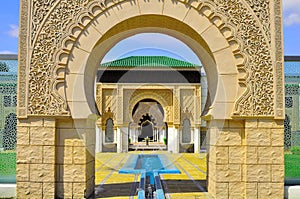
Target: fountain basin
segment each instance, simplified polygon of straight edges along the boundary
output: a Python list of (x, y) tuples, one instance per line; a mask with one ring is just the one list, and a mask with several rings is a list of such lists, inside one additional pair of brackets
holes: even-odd
[(146, 180), (149, 176), (149, 184), (155, 186), (156, 194), (156, 198), (165, 198), (161, 184), (159, 174), (180, 174), (180, 172), (175, 165), (171, 162), (169, 160), (166, 155), (160, 154), (136, 154), (132, 154), (122, 168), (119, 171), (120, 174), (141, 174), (138, 194), (138, 198), (145, 198), (145, 190)]
[(180, 174), (180, 172), (174, 164), (170, 162), (168, 158), (165, 155), (161, 154), (154, 154), (156, 155), (150, 154), (132, 154), (122, 168), (119, 171), (120, 174), (140, 174), (145, 172), (146, 176), (150, 176), (150, 184), (154, 184), (154, 172), (156, 172), (159, 174)]

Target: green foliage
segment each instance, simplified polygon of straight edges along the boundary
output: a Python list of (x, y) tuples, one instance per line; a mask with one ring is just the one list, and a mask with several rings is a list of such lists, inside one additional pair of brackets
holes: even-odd
[(164, 143), (166, 146), (167, 142), (167, 138), (163, 138)]
[(9, 69), (6, 63), (4, 62), (0, 62), (0, 72), (8, 72), (9, 70)]
[(0, 183), (15, 183), (16, 179), (16, 152), (14, 151), (0, 151)]
[(284, 158), (285, 172), (285, 177), (290, 178), (300, 178), (300, 155), (290, 154), (285, 154)]
[(300, 146), (293, 146), (292, 148), (291, 146), (291, 150), (292, 154), (296, 155), (300, 155)]

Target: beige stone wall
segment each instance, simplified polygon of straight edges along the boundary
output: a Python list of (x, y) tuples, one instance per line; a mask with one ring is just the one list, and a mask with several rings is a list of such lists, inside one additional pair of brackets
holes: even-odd
[(89, 119), (75, 120), (67, 119), (69, 120), (62, 119), (64, 120), (57, 120), (56, 151), (56, 197), (65, 198), (82, 198), (86, 196), (90, 196), (94, 191), (94, 180), (95, 172), (94, 174), (95, 160), (95, 119)]
[(56, 133), (56, 129), (55, 120), (51, 118), (46, 118), (37, 117), (33, 118), (29, 118), (24, 120), (19, 120), (18, 123), (17, 160), (17, 198), (41, 198), (42, 195), (45, 198), (54, 198), (55, 194), (55, 167), (56, 161), (55, 157), (56, 141), (55, 137)]
[(208, 188), (210, 193), (216, 198), (231, 198), (235, 199), (242, 198), (283, 198), (284, 169), (283, 142), (283, 132), (282, 121), (271, 120), (263, 119), (255, 119), (236, 121), (210, 121), (209, 124), (209, 156), (208, 163), (209, 167), (208, 176)]
[(85, 119), (80, 121), (75, 121), (71, 119), (66, 119), (62, 120), (50, 118), (35, 117), (24, 120), (19, 120), (18, 125), (17, 162), (17, 198), (52, 198), (56, 197), (65, 198), (80, 198), (93, 194), (94, 180), (94, 137), (95, 135), (93, 121)]

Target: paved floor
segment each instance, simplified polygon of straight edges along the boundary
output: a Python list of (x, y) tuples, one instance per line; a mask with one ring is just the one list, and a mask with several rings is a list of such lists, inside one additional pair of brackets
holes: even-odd
[[(189, 153), (177, 154), (172, 154), (165, 152), (159, 152), (167, 155), (170, 161), (174, 163), (181, 172), (181, 174), (168, 174), (160, 175), (166, 198), (179, 199), (195, 199), (210, 198), (206, 190), (206, 153), (196, 154)], [(155, 153), (153, 152), (131, 152), (129, 153), (100, 153), (96, 155), (96, 194), (97, 198), (137, 198), (137, 190), (139, 179), (139, 175), (127, 174), (118, 174), (119, 169), (121, 168), (131, 154), (135, 153)]]

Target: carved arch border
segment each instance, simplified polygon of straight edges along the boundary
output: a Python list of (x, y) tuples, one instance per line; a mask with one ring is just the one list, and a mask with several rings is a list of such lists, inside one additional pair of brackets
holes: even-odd
[[(27, 97), (25, 92), (20, 92), (19, 103), (19, 116), (24, 117), (28, 115), (68, 115), (67, 104), (63, 97), (57, 90), (65, 81), (65, 69), (70, 58), (70, 54), (76, 43), (77, 37), (85, 30), (85, 26), (91, 22), (97, 15), (106, 11), (107, 9), (126, 1), (124, 0), (108, 2), (106, 0), (100, 1), (86, 0), (82, 1), (72, 1), (71, 5), (65, 5), (69, 8), (72, 8), (73, 4), (85, 5), (81, 8), (77, 6), (77, 10), (73, 12), (74, 16), (70, 23), (65, 28), (66, 31), (56, 40), (52, 38), (54, 42), (62, 41), (62, 46), (58, 43), (54, 50), (49, 54), (46, 53), (45, 57), (41, 57), (35, 53), (41, 49), (35, 48), (40, 41), (46, 36), (41, 33), (46, 26), (48, 21), (46, 17), (51, 18), (51, 13), (45, 14), (37, 33), (31, 40), (33, 49), (30, 63), (27, 63), (25, 53), (30, 54), (28, 49), (20, 54), (20, 77), (26, 76), (24, 68), (26, 65), (30, 65), (29, 78), (28, 76), (29, 84), (26, 86), (26, 78), (20, 80), (19, 83), (22, 87), (28, 87), (28, 102), (24, 101)], [(201, 14), (206, 17), (217, 27), (227, 40), (232, 48), (232, 52), (236, 59), (236, 67), (240, 74), (239, 85), (246, 87), (246, 91), (242, 93), (235, 105), (235, 114), (238, 116), (253, 116), (258, 115), (273, 116), (274, 112), (273, 69), (271, 62), (266, 64), (269, 69), (267, 75), (270, 81), (265, 87), (258, 92), (249, 85), (249, 80), (254, 74), (247, 64), (252, 57), (245, 52), (246, 45), (242, 42), (243, 40), (238, 33), (236, 26), (229, 20), (224, 11), (217, 3), (211, 0), (203, 0), (198, 2), (190, 1), (186, 2), (176, 1), (176, 3), (182, 3), (195, 9)], [(276, 46), (281, 47), (276, 53), (276, 68), (277, 80), (276, 85), (277, 91), (276, 103), (281, 110), (283, 95), (280, 88), (282, 85), (282, 60), (282, 33), (280, 32), (274, 36), (280, 39)], [(257, 26), (255, 30), (264, 34), (264, 28), (268, 26), (267, 22), (259, 23), (257, 16), (252, 16), (255, 25)], [(264, 56), (265, 60), (271, 60), (269, 46), (267, 43), (268, 39), (268, 35), (264, 35), (261, 40), (265, 42), (266, 46)], [(249, 106), (253, 99), (253, 93), (256, 94), (260, 93), (266, 95), (257, 103), (253, 103), (255, 107)], [(233, 3), (240, 5), (247, 14), (252, 13), (245, 7), (245, 3), (252, 4), (251, 0), (241, 0)], [(281, 14), (280, 5), (274, 5), (274, 9), (276, 17), (276, 24), (280, 24)], [(27, 33), (24, 27), (28, 19), (22, 20), (23, 27), (21, 27), (21, 40)], [(54, 13), (65, 0), (60, 0), (53, 9), (49, 9)], [(22, 8), (22, 13), (28, 10), (28, 5), (26, 0)], [(36, 101), (35, 95), (43, 96), (44, 101)], [(48, 82), (41, 85), (45, 88), (38, 91), (40, 82)], [(21, 41), (23, 49), (27, 42)], [(276, 0), (276, 3), (281, 3), (281, 0)], [(53, 6), (53, 2), (48, 1), (51, 3), (49, 7)], [(44, 71), (39, 68), (42, 64)], [(40, 77), (42, 73), (46, 77)], [(255, 106), (260, 103), (261, 106)]]
[(163, 120), (162, 113), (161, 115), (157, 113), (151, 112), (145, 112), (139, 111), (138, 113), (134, 115), (133, 120), (134, 123), (138, 124), (138, 122), (145, 114), (149, 114), (149, 116), (155, 119), (156, 123), (156, 125), (159, 125), (160, 124), (161, 126), (165, 123), (161, 124), (163, 123), (159, 123), (158, 122), (160, 119)]
[(129, 103), (128, 113), (126, 114), (130, 115), (130, 118), (133, 122), (132, 114), (131, 114), (133, 110), (135, 105), (139, 102), (145, 99), (152, 99), (158, 102), (162, 107), (164, 111), (164, 116), (163, 120), (166, 121), (167, 119), (168, 114), (167, 109), (168, 106), (171, 106), (172, 102), (169, 102), (164, 99), (161, 95), (152, 91), (145, 91), (147, 92), (143, 92), (136, 95), (133, 95), (130, 100)]

